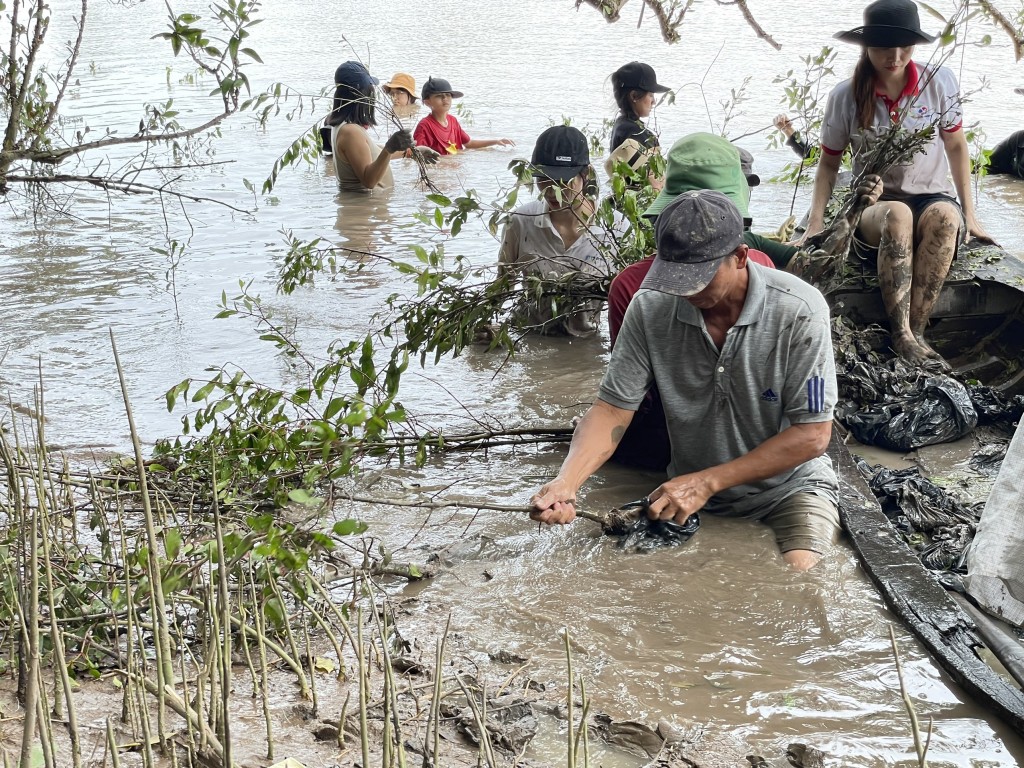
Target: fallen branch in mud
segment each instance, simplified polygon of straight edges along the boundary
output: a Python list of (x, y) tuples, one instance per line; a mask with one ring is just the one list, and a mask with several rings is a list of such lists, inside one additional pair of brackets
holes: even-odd
[[(409, 507), (433, 510), (444, 509), (465, 509), (502, 512), (520, 515), (529, 515), (532, 510), (529, 506), (516, 506), (464, 501), (414, 501), (371, 497), (354, 494), (341, 493), (336, 497), (355, 502), (386, 506)], [(630, 524), (639, 518), (639, 509), (624, 511), (617, 508), (607, 513), (595, 513), (579, 509), (575, 510), (578, 517), (600, 524), (604, 532), (610, 535), (619, 535), (613, 532), (621, 530), (627, 519)]]
[(929, 723), (927, 737), (923, 739), (916, 711), (905, 684), (899, 652), (893, 628), (890, 623), (889, 632), (895, 666), (900, 688), (901, 697), (910, 719), (912, 732), (919, 768), (927, 768), (927, 754), (932, 736), (933, 718), (929, 717)]

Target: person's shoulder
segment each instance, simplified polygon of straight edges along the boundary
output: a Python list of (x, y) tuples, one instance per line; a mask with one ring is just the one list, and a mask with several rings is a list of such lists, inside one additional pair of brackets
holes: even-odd
[(347, 122), (338, 126), (336, 130), (336, 142), (351, 148), (353, 142), (366, 142), (370, 141), (369, 133), (360, 125), (355, 123)]
[(849, 78), (837, 84), (828, 94), (828, 102), (832, 109), (836, 109), (838, 105), (854, 102), (853, 93), (853, 78)]
[(337, 135), (343, 135), (362, 136), (367, 134), (367, 130), (357, 123), (347, 122), (337, 126)]
[(947, 67), (942, 65), (925, 64), (921, 65), (917, 65), (919, 69), (919, 80), (924, 82), (926, 87), (931, 86), (940, 88), (947, 91), (959, 92), (959, 83), (953, 71)]
[(631, 296), (635, 294), (647, 273), (649, 272), (653, 263), (654, 257), (648, 257), (626, 267), (619, 272), (612, 281), (610, 291), (613, 289), (624, 290), (628, 290)]
[(786, 307), (798, 311), (802, 309), (810, 310), (812, 313), (821, 315), (827, 320), (829, 313), (829, 307), (824, 297), (819, 290), (800, 278), (786, 271), (758, 266), (758, 273), (764, 281), (768, 306)]
[(546, 212), (546, 205), (544, 200), (533, 200), (519, 206), (512, 211), (511, 220), (521, 220), (534, 218)]

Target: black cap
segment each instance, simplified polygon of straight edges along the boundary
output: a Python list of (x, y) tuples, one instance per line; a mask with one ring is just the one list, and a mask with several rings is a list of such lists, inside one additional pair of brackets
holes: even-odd
[(356, 61), (347, 61), (337, 68), (334, 78), (335, 85), (345, 85), (361, 93), (365, 93), (372, 87), (378, 84), (379, 80), (371, 75), (364, 65)]
[(544, 177), (561, 182), (568, 181), (581, 173), (590, 164), (589, 147), (586, 136), (577, 128), (564, 125), (556, 125), (545, 130), (537, 139), (531, 161), (534, 176)]
[(754, 187), (759, 186), (761, 181), (759, 175), (754, 173), (752, 167), (754, 159), (750, 152), (740, 147), (737, 147), (740, 157), (740, 162), (742, 171), (747, 181), (749, 187)]
[(662, 93), (670, 91), (671, 89), (657, 82), (655, 71), (650, 65), (637, 61), (633, 61), (621, 67), (613, 73), (613, 77), (623, 87), (655, 93)]
[(445, 79), (441, 78), (429, 77), (422, 87), (421, 92), (421, 98), (425, 100), (433, 95), (441, 93), (450, 93), (453, 98), (463, 98), (464, 92), (454, 90), (449, 82)]

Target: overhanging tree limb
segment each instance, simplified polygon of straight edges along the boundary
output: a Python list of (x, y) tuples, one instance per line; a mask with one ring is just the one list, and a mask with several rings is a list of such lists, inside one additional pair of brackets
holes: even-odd
[(996, 8), (990, 0), (977, 0), (978, 4), (986, 15), (1009, 36), (1013, 45), (1016, 60), (1019, 61), (1024, 57), (1024, 30), (1019, 29), (1002, 13)]

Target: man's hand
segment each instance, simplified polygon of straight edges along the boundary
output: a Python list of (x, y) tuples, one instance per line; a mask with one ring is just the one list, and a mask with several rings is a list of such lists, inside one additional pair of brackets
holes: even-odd
[(413, 155), (425, 164), (430, 165), (436, 164), (440, 157), (440, 153), (429, 147), (422, 146), (413, 149)]
[(707, 472), (699, 472), (677, 476), (667, 481), (650, 494), (650, 503), (647, 514), (651, 519), (670, 520), (682, 525), (689, 516), (703, 508), (715, 491)]
[(576, 490), (559, 476), (545, 485), (531, 499), (531, 518), (542, 523), (563, 525), (572, 522), (576, 516), (575, 510)]
[(515, 142), (511, 139), (507, 138), (499, 138), (496, 143), (500, 146), (515, 146)]
[(407, 128), (391, 135), (384, 146), (384, 150), (389, 153), (404, 152), (415, 148), (415, 143), (411, 133)]

